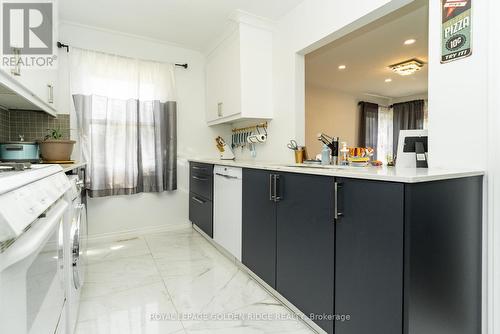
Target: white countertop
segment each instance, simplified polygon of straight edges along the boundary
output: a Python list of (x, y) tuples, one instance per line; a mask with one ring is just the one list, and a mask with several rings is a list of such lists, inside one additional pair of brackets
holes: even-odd
[(73, 170), (81, 167), (86, 166), (87, 163), (85, 162), (74, 162), (76, 163), (68, 164), (60, 164), (60, 165), (63, 169), (64, 173), (66, 173)]
[(207, 159), (188, 159), (189, 161), (203, 163), (235, 167), (249, 168), (288, 172), (318, 175), (375, 180), (406, 183), (416, 183), (450, 179), (484, 175), (484, 172), (479, 170), (457, 169), (456, 170), (431, 168), (427, 169), (384, 167), (351, 167), (329, 166), (309, 166), (290, 163), (262, 162), (240, 160), (234, 161), (229, 160)]

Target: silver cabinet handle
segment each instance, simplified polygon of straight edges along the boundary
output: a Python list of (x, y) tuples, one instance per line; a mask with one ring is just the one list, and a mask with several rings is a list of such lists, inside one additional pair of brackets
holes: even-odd
[(20, 57), (21, 50), (18, 48), (14, 48), (13, 46), (12, 50), (14, 54), (15, 58), (15, 63), (16, 61), (14, 68), (11, 69), (11, 74), (17, 76), (21, 76), (21, 72)]
[(273, 182), (274, 176), (273, 174), (269, 174), (269, 199), (270, 201), (274, 201), (273, 190)]
[(22, 151), (24, 150), (24, 146), (20, 145), (6, 144), (8, 145), (4, 145), (5, 150), (8, 151)]
[(49, 84), (47, 85), (48, 89), (48, 103), (50, 103), (50, 104), (54, 103), (54, 102), (53, 85)]
[(278, 181), (280, 178), (280, 176), (278, 175), (274, 175), (274, 186), (273, 184), (274, 190), (274, 200), (275, 202), (279, 202), (282, 198), (283, 197), (278, 196), (279, 190), (278, 185), (279, 187)]
[(217, 116), (219, 117), (223, 117), (223, 104), (222, 102), (218, 102), (217, 107)]
[(192, 196), (192, 199), (198, 203), (201, 204), (205, 204), (205, 201), (202, 200), (194, 196)]
[(207, 168), (195, 166), (192, 166), (192, 169), (199, 170), (204, 170)]
[(339, 219), (342, 215), (343, 217), (343, 213), (339, 212), (338, 209), (338, 189), (343, 185), (335, 181), (334, 184), (334, 218), (337, 223)]
[(206, 178), (201, 178), (193, 175), (192, 178), (193, 178), (200, 181), (205, 181), (208, 179)]

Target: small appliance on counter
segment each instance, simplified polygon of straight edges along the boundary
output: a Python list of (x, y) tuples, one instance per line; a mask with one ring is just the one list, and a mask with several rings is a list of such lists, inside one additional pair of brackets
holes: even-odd
[(34, 142), (25, 142), (23, 136), (20, 136), (20, 141), (8, 141), (0, 143), (0, 161), (17, 162), (29, 162), (36, 163), (40, 161), (39, 147), (38, 143)]
[(428, 130), (401, 130), (399, 134), (398, 147), (396, 159), (396, 168), (428, 168)]
[(215, 139), (217, 148), (219, 150), (220, 154), (220, 159), (223, 160), (234, 160), (235, 158), (233, 151), (231, 149), (226, 143), (222, 137), (219, 136)]

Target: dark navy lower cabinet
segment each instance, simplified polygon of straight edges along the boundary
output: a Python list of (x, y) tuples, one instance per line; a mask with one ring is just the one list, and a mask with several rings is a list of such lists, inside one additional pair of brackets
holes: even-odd
[(328, 333), (343, 334), (477, 334), (481, 332), (482, 176), (412, 184), (287, 173), (250, 169), (243, 169), (243, 194), (242, 261), (245, 265)]
[(334, 264), (335, 226), (333, 214), (333, 191), (334, 181), (333, 177), (302, 174), (280, 173), (277, 191), (280, 198), (277, 204), (277, 279), (276, 290), (328, 333), (333, 333), (333, 322), (331, 318), (334, 313)]
[(269, 285), (274, 288), (276, 287), (276, 203), (270, 197), (273, 185), (273, 176), (269, 171), (253, 169), (243, 169), (242, 192), (242, 263), (256, 274)]
[(349, 321), (335, 321), (335, 334), (359, 334), (363, 333), (378, 334), (401, 334), (403, 323), (403, 260), (404, 238), (404, 184), (353, 179), (344, 179), (336, 178), (340, 218), (336, 222), (335, 275), (335, 311)]
[(189, 198), (189, 220), (209, 236), (213, 237), (213, 169), (213, 165), (200, 163), (190, 162), (190, 181), (189, 185), (190, 189)]
[(405, 248), (404, 307), (405, 311), (404, 334), (426, 334), (430, 333), (449, 334), (481, 334), (482, 256), (482, 176), (456, 179), (407, 185), (405, 189)]

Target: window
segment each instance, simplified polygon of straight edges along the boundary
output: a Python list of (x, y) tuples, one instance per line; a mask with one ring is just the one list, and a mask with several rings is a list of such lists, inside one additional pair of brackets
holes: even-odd
[(70, 54), (71, 72), (71, 88), (78, 124), (78, 129), (83, 158), (88, 164), (86, 184), (92, 197), (164, 191), (176, 189), (176, 114), (174, 68), (172, 64), (141, 60), (74, 48)]
[(377, 153), (377, 159), (381, 161), (385, 164), (387, 164), (388, 158), (392, 159), (393, 141), (393, 112), (392, 108), (384, 107), (379, 105), (378, 118), (378, 130)]

